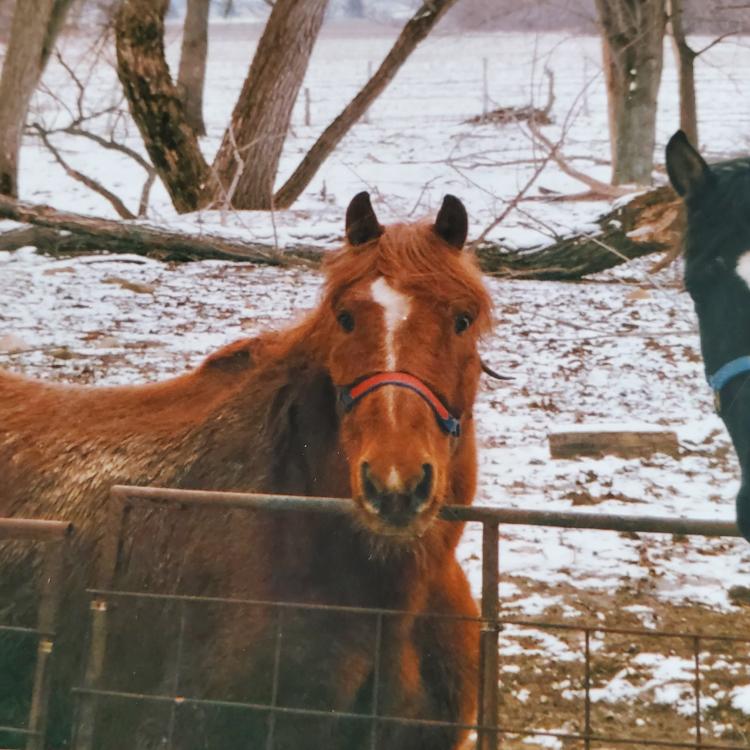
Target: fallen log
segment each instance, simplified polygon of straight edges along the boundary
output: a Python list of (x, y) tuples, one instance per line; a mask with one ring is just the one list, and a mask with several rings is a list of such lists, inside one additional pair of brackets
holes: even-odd
[(508, 250), (493, 242), (482, 242), (476, 249), (482, 270), (494, 276), (546, 280), (574, 280), (609, 269), (633, 259), (660, 252), (672, 252), (679, 244), (682, 233), (682, 211), (677, 197), (670, 187), (660, 187), (636, 196), (628, 202), (622, 203), (597, 220), (598, 232), (577, 234), (561, 238), (555, 243), (543, 247), (520, 250)]
[[(165, 260), (223, 259), (273, 265), (287, 265), (294, 261), (308, 257), (309, 248), (303, 247), (286, 248), (283, 252), (263, 243), (244, 242), (215, 235), (197, 235), (172, 231), (137, 221), (121, 221), (60, 211), (49, 206), (24, 203), (0, 195), (0, 218), (32, 225), (28, 228), (16, 228), (0, 235), (0, 249), (10, 250), (27, 245), (34, 246), (44, 252), (59, 253), (88, 251), (143, 254)], [(312, 260), (318, 259), (313, 252)]]
[(631, 429), (602, 425), (578, 425), (574, 427), (553, 429), (549, 432), (548, 439), (551, 458), (560, 459), (573, 459), (583, 457), (599, 458), (606, 455), (611, 455), (626, 458), (646, 458), (660, 452), (675, 458), (679, 458), (679, 444), (677, 434), (673, 431), (646, 425)]
[[(306, 245), (288, 246), (280, 250), (261, 242), (249, 242), (208, 234), (194, 235), (153, 226), (139, 221), (121, 221), (60, 211), (49, 206), (28, 204), (0, 196), (0, 219), (9, 219), (29, 226), (0, 233), (0, 250), (10, 250), (29, 245), (50, 253), (108, 252), (141, 254), (164, 260), (186, 261), (190, 260), (219, 259), (277, 265), (296, 263), (319, 264), (326, 253), (324, 249)], [(494, 276), (546, 280), (576, 280), (649, 254), (673, 251), (679, 244), (682, 226), (682, 215), (679, 202), (670, 187), (661, 187), (636, 196), (628, 202), (618, 205), (598, 220), (599, 231), (565, 237), (548, 246), (519, 250), (509, 250), (496, 242), (483, 242), (474, 248), (482, 270)]]

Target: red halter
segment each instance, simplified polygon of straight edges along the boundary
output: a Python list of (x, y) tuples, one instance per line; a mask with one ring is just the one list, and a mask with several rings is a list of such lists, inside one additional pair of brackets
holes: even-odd
[(460, 420), (452, 415), (428, 386), (416, 377), (404, 372), (384, 372), (366, 378), (353, 386), (344, 386), (339, 389), (339, 397), (346, 411), (351, 410), (356, 403), (366, 395), (383, 386), (390, 385), (406, 388), (418, 394), (432, 409), (441, 428), (451, 436), (456, 437), (460, 436)]

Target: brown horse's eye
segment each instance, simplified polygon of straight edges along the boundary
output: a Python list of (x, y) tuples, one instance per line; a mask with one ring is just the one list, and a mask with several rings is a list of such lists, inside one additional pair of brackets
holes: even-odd
[(346, 333), (352, 332), (355, 326), (355, 322), (353, 316), (348, 312), (342, 312), (337, 315), (337, 321), (340, 326)]
[(471, 325), (473, 323), (473, 319), (467, 314), (460, 314), (455, 317), (454, 324), (455, 333), (460, 334), (467, 330)]

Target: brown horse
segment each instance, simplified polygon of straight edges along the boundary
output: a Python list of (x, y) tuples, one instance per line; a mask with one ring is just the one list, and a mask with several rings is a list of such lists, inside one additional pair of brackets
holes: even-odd
[[(80, 675), (86, 585), (90, 585), (106, 523), (109, 488), (116, 483), (333, 496), (353, 499), (351, 516), (202, 511), (185, 515), (145, 513), (129, 553), (130, 586), (140, 589), (401, 610), (382, 619), (378, 696), (373, 696), (376, 617), (351, 613), (286, 611), (282, 625), (283, 655), (277, 687), (278, 704), (311, 710), (307, 717), (279, 717), (273, 727), (275, 748), (360, 748), (370, 739), (368, 722), (319, 718), (315, 710), (368, 714), (377, 700), (379, 715), (467, 724), (474, 720), (478, 643), (477, 623), (457, 618), (428, 618), (425, 613), (473, 617), (478, 613), (454, 554), (462, 528), (436, 519), (442, 504), (470, 504), (476, 488), (476, 452), (472, 409), (482, 368), (476, 342), (490, 324), (490, 302), (472, 257), (462, 251), (468, 220), (460, 200), (447, 195), (434, 223), (381, 227), (365, 192), (351, 202), (346, 217), (347, 244), (326, 263), (326, 281), (320, 305), (293, 328), (232, 344), (207, 358), (196, 370), (167, 382), (132, 387), (88, 388), (43, 383), (0, 372), (0, 515), (68, 519), (77, 527), (75, 559), (70, 562), (52, 717), (52, 741), (64, 744), (70, 716), (70, 686)], [(247, 605), (190, 615), (184, 638), (192, 666), (180, 679), (180, 695), (267, 703), (279, 612), (270, 607)], [(109, 686), (124, 691), (163, 692), (176, 632), (172, 619), (136, 606), (121, 609)], [(269, 717), (220, 705), (197, 708), (187, 704), (178, 711), (176, 747), (266, 747)], [(449, 750), (461, 747), (468, 733), (460, 729), (384, 721), (376, 747), (392, 750)], [(165, 733), (159, 712), (144, 718), (115, 700), (107, 715), (112, 734), (107, 747), (156, 746)], [(15, 590), (35, 560), (10, 547), (0, 559), (0, 595), (17, 604), (17, 621), (24, 616)], [(0, 681), (0, 716), (18, 688)]]

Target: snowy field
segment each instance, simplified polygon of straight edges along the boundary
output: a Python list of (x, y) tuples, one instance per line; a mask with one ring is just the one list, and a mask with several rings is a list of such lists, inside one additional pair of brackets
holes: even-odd
[[(740, 471), (704, 380), (692, 304), (680, 287), (678, 267), (650, 275), (648, 259), (578, 284), (487, 279), (495, 304), (496, 329), (481, 345), (490, 366), (515, 378), (510, 384), (484, 380), (476, 413), (482, 457), (478, 503), (509, 507), (731, 519)], [(470, 211), (472, 237), (486, 228), (529, 179), (540, 157), (522, 125), (467, 126), (463, 121), (482, 112), (482, 57), (488, 60), (491, 107), (546, 103), (545, 65), (555, 73), (554, 124), (543, 130), (553, 142), (567, 128), (563, 150), (577, 168), (606, 181), (609, 173), (605, 102), (597, 39), (570, 36), (435, 35), (418, 50), (391, 86), (325, 165), (292, 211), (277, 214), (217, 213), (176, 217), (161, 188), (153, 191), (148, 220), (196, 231), (219, 231), (271, 242), (334, 246), (342, 234), (345, 207), (354, 192), (370, 189), (381, 221), (408, 220), (434, 213), (447, 191), (462, 197)], [(0, 256), (0, 364), (24, 374), (82, 383), (125, 383), (163, 378), (197, 364), (203, 355), (228, 341), (284, 324), (315, 304), (321, 277), (307, 268), (278, 269), (214, 262), (173, 265), (134, 256), (43, 257), (29, 248)], [(729, 592), (750, 585), (750, 548), (745, 541), (672, 539), (658, 536), (513, 527), (500, 530), (503, 614), (540, 620), (747, 635), (749, 610)], [(594, 636), (592, 648), (602, 666), (594, 675), (595, 722), (602, 733), (693, 740), (691, 653), (686, 642)], [(581, 727), (581, 648), (577, 636), (513, 626), (501, 633), (504, 711), (509, 722), (564, 732)], [(306, 128), (300, 101), (282, 165), (282, 180), (366, 78), (368, 61), (377, 63), (392, 43), (393, 29), (327, 28), (316, 50), (305, 86), (310, 88), (312, 124)], [(750, 152), (746, 116), (750, 66), (750, 42), (730, 39), (712, 50), (698, 65), (700, 123), (705, 152), (712, 158)], [(679, 458), (551, 460), (547, 432), (564, 424), (644, 423), (675, 429), (681, 441)], [(746, 647), (716, 643), (703, 658), (704, 740), (741, 741), (750, 730), (750, 663)], [(206, 93), (207, 155), (217, 147), (254, 46), (246, 24), (214, 27)], [(588, 225), (608, 207), (600, 202), (523, 202), (489, 237), (526, 248)], [(21, 192), (24, 199), (80, 212), (113, 215), (107, 203), (66, 177), (37, 142), (29, 138), (22, 151)], [(75, 167), (100, 180), (135, 207), (143, 176), (137, 167), (67, 135), (55, 140)], [(118, 98), (108, 49), (90, 70), (88, 40), (66, 40), (62, 54), (89, 83), (86, 107), (99, 110)], [(63, 127), (76, 92), (66, 71), (56, 63), (44, 78), (49, 91), (36, 98), (33, 117)], [(667, 53), (658, 133), (660, 149), (677, 123), (675, 70)], [(468, 528), (460, 549), (461, 561), (479, 592), (480, 529)], [(574, 193), (584, 188), (549, 165), (529, 193), (538, 196), (540, 187)], [(141, 150), (133, 123), (117, 118), (117, 137)], [(107, 114), (88, 125), (105, 133), (112, 123)], [(535, 738), (533, 744), (568, 748), (556, 738)]]

